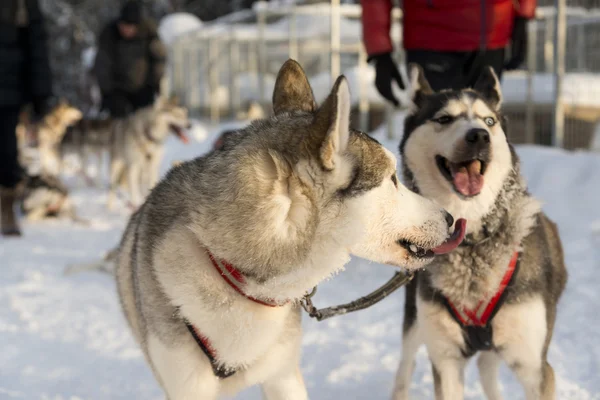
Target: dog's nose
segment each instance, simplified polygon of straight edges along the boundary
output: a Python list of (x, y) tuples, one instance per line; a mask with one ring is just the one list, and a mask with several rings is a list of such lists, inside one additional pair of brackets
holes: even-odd
[(480, 128), (473, 128), (468, 131), (465, 137), (466, 142), (469, 144), (486, 144), (490, 142), (490, 138), (489, 133), (487, 130)]
[(448, 227), (452, 227), (454, 223), (454, 219), (453, 217), (450, 213), (446, 212), (445, 213), (445, 219), (448, 225)]

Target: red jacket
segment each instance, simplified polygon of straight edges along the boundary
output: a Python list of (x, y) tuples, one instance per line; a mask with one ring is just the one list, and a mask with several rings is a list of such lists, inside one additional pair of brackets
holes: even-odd
[[(496, 49), (506, 46), (510, 39), (515, 15), (533, 19), (537, 0), (403, 0), (403, 41), (405, 49), (416, 50), (455, 51), (474, 51), (481, 48)], [(393, 51), (393, 46), (389, 35), (392, 4), (392, 0), (361, 0), (363, 10), (362, 15), (363, 33), (367, 54), (372, 55)]]

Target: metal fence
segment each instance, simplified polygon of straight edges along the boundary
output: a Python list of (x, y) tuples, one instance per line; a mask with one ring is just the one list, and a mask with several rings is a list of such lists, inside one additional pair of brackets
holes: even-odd
[[(289, 57), (296, 59), (302, 64), (311, 79), (317, 97), (323, 97), (338, 73), (346, 73), (349, 77), (356, 101), (354, 113), (357, 126), (364, 130), (371, 130), (387, 122), (389, 136), (399, 130), (391, 124), (391, 110), (376, 93), (373, 84), (373, 71), (366, 63), (360, 22), (361, 8), (355, 4), (340, 4), (334, 0), (331, 4), (300, 6), (274, 7), (265, 2), (256, 3), (254, 9), (236, 13), (204, 25), (202, 29), (179, 38), (172, 47), (169, 90), (180, 97), (194, 112), (206, 114), (216, 123), (223, 118), (235, 118), (252, 100), (268, 107), (275, 76), (282, 63)], [(516, 143), (532, 143), (561, 146), (569, 149), (590, 147), (600, 116), (600, 0), (580, 0), (567, 8), (563, 0), (555, 0), (560, 6), (538, 6), (536, 19), (529, 24), (529, 51), (526, 69), (505, 74), (503, 81), (505, 111), (509, 118), (511, 140)], [(401, 9), (394, 9), (391, 37), (395, 40), (395, 48), (401, 49)], [(397, 56), (399, 63), (403, 65), (403, 53), (399, 50)]]

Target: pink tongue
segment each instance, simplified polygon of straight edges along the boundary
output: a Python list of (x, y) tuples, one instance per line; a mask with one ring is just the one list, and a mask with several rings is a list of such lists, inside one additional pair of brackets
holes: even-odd
[(476, 160), (468, 164), (458, 167), (457, 169), (453, 168), (452, 171), (454, 185), (458, 192), (465, 196), (473, 196), (480, 193), (484, 183), (484, 179), (480, 172), (481, 170), (481, 163)]
[(466, 219), (461, 218), (456, 221), (454, 231), (450, 237), (442, 244), (432, 250), (436, 255), (440, 255), (448, 253), (454, 250), (462, 241), (466, 233)]
[(185, 133), (181, 128), (173, 126), (172, 129), (174, 130), (175, 134), (183, 143), (187, 144), (189, 143), (189, 139)]

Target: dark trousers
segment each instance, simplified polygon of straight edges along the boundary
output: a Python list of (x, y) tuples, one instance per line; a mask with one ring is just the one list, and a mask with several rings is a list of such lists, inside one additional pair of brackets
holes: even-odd
[(22, 177), (22, 170), (18, 162), (18, 153), (16, 133), (16, 127), (18, 122), (20, 107), (0, 107), (0, 187), (12, 188), (15, 187)]
[(148, 87), (144, 87), (136, 92), (130, 93), (119, 91), (109, 94), (103, 94), (103, 108), (109, 111), (112, 118), (123, 118), (131, 114), (141, 108), (143, 108), (153, 104), (156, 91), (152, 88)]
[(406, 64), (415, 63), (419, 65), (423, 68), (425, 75), (433, 90), (438, 91), (444, 89), (449, 89), (458, 90), (470, 87), (473, 87), (485, 67), (489, 66), (493, 67), (500, 80), (504, 63), (504, 49), (497, 49), (493, 50), (468, 52), (446, 52), (419, 50), (406, 50)]

